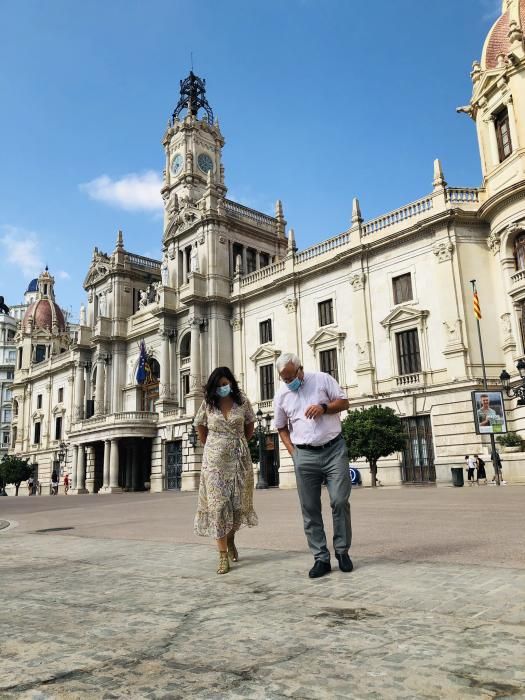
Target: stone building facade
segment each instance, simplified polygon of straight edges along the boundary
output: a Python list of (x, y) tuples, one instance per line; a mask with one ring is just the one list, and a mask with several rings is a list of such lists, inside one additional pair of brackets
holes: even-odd
[[(68, 345), (59, 319), (43, 332), (26, 314), (17, 338), (20, 354), (13, 391), (18, 408), (16, 450), (41, 463), (49, 475), (59, 443), (55, 420), (60, 416), (74, 492), (110, 493), (123, 489), (197, 488), (202, 450), (190, 444), (192, 419), (202, 397), (201, 386), (214, 366), (230, 365), (255, 406), (271, 418), (273, 395), (278, 378), (273, 364), (281, 352), (292, 351), (302, 356), (305, 367), (330, 372), (346, 390), (353, 408), (378, 403), (390, 406), (405, 420), (408, 448), (378, 466), (382, 483), (450, 482), (450, 466), (463, 466), (465, 453), (487, 453), (487, 437), (475, 434), (470, 392), (481, 388), (482, 371), (470, 280), (476, 279), (482, 306), (486, 366), (491, 388), (498, 388), (498, 377), (503, 367), (515, 377), (515, 361), (524, 356), (525, 250), (525, 0), (504, 0), (502, 13), (487, 37), (480, 62), (472, 66), (473, 93), (468, 105), (459, 109), (471, 117), (478, 132), (483, 178), (480, 188), (449, 187), (438, 159), (434, 162), (432, 189), (419, 199), (372, 220), (364, 220), (356, 197), (347, 230), (305, 250), (298, 250), (292, 229), (288, 233), (280, 201), (272, 217), (228, 200), (222, 158), (223, 136), (206, 99), (204, 82), (192, 74), (181, 85), (181, 96), (164, 136), (165, 165), (162, 195), (165, 204), (161, 262), (127, 252), (120, 231), (112, 254), (95, 251), (84, 284), (88, 297), (76, 340)], [(272, 485), (294, 486), (293, 466), (271, 432), (265, 444), (265, 465)], [(503, 460), (507, 480), (525, 480), (523, 453)], [(525, 410), (508, 400), (507, 417), (510, 428), (525, 431)], [(137, 384), (142, 340), (147, 380)], [(35, 423), (40, 422), (45, 446), (33, 443)], [(47, 346), (45, 359), (35, 364), (34, 347)], [(34, 404), (40, 394), (45, 409)]]
[(16, 354), (15, 333), (16, 335), (16, 321), (10, 314), (0, 312), (0, 461), (9, 450), (11, 441), (12, 403), (12, 385), (14, 377)]

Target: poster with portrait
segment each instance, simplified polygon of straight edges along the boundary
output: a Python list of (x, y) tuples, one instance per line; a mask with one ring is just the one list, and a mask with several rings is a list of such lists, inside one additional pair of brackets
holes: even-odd
[(505, 411), (502, 392), (498, 391), (473, 391), (472, 396), (473, 410), (476, 433), (481, 434), (501, 434), (507, 432)]

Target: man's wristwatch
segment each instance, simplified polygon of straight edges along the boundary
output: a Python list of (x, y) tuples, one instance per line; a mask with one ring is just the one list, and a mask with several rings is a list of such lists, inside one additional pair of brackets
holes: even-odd
[(328, 405), (325, 403), (320, 403), (321, 408), (322, 407), (324, 415), (325, 414), (326, 414), (328, 410)]

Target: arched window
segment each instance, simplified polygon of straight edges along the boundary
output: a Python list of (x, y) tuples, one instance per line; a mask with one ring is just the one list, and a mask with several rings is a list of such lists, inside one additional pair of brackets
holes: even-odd
[(182, 338), (180, 348), (180, 352), (181, 360), (190, 356), (191, 348), (191, 335), (192, 334), (188, 333)]
[(514, 245), (514, 250), (517, 270), (525, 270), (525, 233), (521, 233), (516, 239)]

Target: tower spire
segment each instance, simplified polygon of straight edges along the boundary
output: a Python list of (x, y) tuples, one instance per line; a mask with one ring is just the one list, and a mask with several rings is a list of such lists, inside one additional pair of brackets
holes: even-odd
[(179, 118), (180, 113), (187, 108), (187, 114), (196, 117), (200, 108), (206, 112), (208, 124), (213, 125), (213, 112), (205, 96), (206, 92), (205, 81), (194, 74), (192, 69), (186, 79), (180, 81), (180, 97), (172, 116), (172, 122)]

